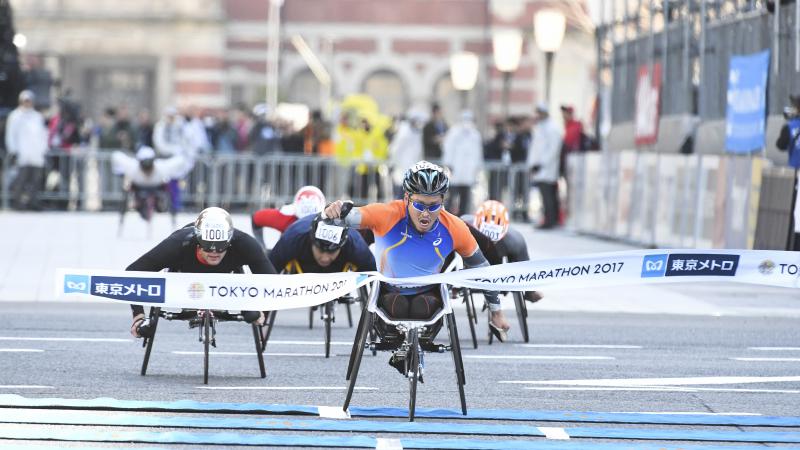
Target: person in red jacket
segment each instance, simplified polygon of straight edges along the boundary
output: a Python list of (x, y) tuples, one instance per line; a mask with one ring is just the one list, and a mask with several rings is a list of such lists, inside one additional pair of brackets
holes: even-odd
[(272, 228), (282, 233), (292, 224), (299, 219), (322, 211), (326, 204), (325, 197), (321, 190), (314, 186), (304, 186), (296, 192), (293, 203), (277, 209), (272, 208), (259, 210), (252, 214), (251, 220), (253, 235), (265, 250), (267, 250), (263, 236), (263, 228), (266, 227)]

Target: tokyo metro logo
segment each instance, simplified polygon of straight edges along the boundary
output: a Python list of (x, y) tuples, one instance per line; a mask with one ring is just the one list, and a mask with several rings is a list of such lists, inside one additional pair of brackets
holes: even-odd
[(665, 275), (667, 267), (668, 254), (656, 254), (654, 255), (646, 255), (643, 260), (641, 275), (642, 278), (653, 277), (661, 277)]

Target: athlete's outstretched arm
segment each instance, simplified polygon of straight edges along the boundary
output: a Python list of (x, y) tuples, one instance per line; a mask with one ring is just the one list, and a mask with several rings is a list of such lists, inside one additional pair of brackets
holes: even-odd
[(354, 228), (361, 228), (362, 218), (363, 217), (358, 207), (354, 207), (351, 201), (336, 200), (325, 207), (322, 214), (323, 218), (340, 218), (344, 213), (345, 215), (344, 219), (348, 225)]

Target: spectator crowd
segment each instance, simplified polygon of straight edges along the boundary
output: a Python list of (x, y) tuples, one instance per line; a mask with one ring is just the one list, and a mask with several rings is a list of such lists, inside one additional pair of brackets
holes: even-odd
[[(258, 157), (279, 154), (291, 154), (330, 157), (349, 169), (348, 194), (355, 198), (366, 198), (368, 186), (378, 186), (378, 198), (385, 198), (379, 178), (386, 175), (391, 177), (394, 197), (399, 195), (403, 169), (421, 159), (442, 163), (451, 172), (452, 190), (447, 209), (457, 214), (472, 213), (473, 195), (481, 171), (488, 167), (488, 199), (501, 199), (507, 189), (512, 203), (521, 201), (526, 204), (531, 181), (538, 189), (543, 209), (542, 229), (558, 226), (564, 220), (559, 200), (559, 180), (564, 180), (566, 157), (571, 153), (595, 149), (594, 142), (583, 130), (570, 105), (561, 106), (562, 124), (558, 124), (545, 104), (536, 105), (534, 116), (513, 116), (497, 120), (490, 135), (485, 139), (476, 125), (473, 112), (461, 111), (455, 124), (447, 124), (439, 104), (433, 104), (428, 111), (415, 107), (403, 115), (384, 121), (376, 115), (363, 114), (357, 109), (341, 109), (335, 128), (318, 110), (310, 112), (306, 124), (299, 129), (263, 104), (248, 108), (244, 104), (228, 110), (203, 111), (195, 107), (166, 107), (157, 118), (148, 110), (132, 112), (124, 105), (106, 107), (98, 118), (83, 117), (79, 103), (65, 95), (44, 115), (35, 109), (33, 93), (24, 90), (19, 97), (19, 106), (5, 119), (2, 154), (7, 163), (3, 181), (11, 193), (13, 208), (41, 210), (37, 193), (44, 188), (46, 153), (70, 154), (84, 148), (94, 148), (101, 152), (119, 150), (134, 154), (142, 147), (153, 148), (158, 159), (189, 153), (194, 157), (249, 154)], [(509, 178), (507, 169), (513, 165), (526, 168), (526, 176)], [(171, 181), (172, 201), (180, 207), (178, 179)], [(528, 221), (526, 208), (515, 208), (516, 219)], [(388, 167), (392, 173), (381, 172), (380, 167)]]

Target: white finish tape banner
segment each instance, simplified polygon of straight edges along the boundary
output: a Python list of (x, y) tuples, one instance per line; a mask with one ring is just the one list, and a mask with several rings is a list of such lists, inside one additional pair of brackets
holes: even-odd
[(412, 278), (392, 279), (373, 272), (349, 272), (330, 274), (275, 275), (213, 274), (76, 270), (60, 269), (56, 272), (56, 298), (99, 298), (152, 306), (183, 308), (246, 310), (274, 310), (313, 306), (341, 297), (374, 280), (378, 280), (397, 285), (432, 285), (442, 283), (478, 289), (505, 291), (548, 290), (679, 282), (734, 282), (800, 289), (800, 252), (748, 250), (692, 250), (642, 250), (520, 262)]

